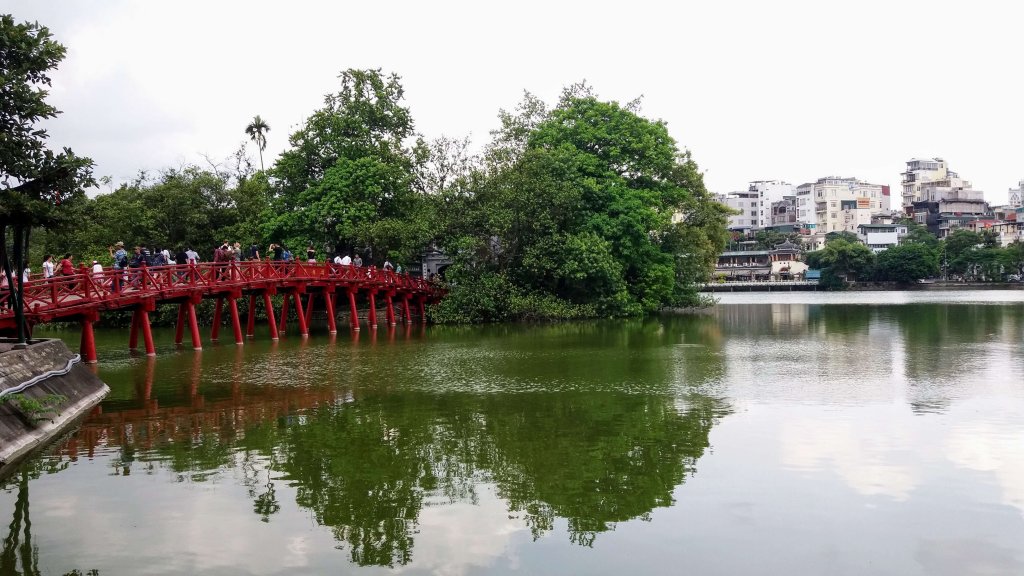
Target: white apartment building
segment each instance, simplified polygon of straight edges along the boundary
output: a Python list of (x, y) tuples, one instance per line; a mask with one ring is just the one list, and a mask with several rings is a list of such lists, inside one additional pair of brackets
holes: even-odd
[(716, 194), (716, 200), (740, 213), (729, 216), (728, 226), (730, 230), (747, 232), (751, 229), (760, 227), (760, 197), (757, 191), (751, 192), (732, 192), (724, 194)]
[(1012, 207), (1019, 207), (1024, 205), (1024, 180), (1018, 181), (1018, 188), (1010, 188), (1008, 196), (1008, 205)]
[(906, 236), (908, 232), (907, 226), (900, 224), (863, 224), (858, 227), (857, 234), (859, 239), (873, 251), (877, 253), (885, 250), (890, 247), (898, 245), (902, 237)]
[(797, 186), (795, 194), (796, 198), (797, 221), (804, 228), (814, 231), (816, 227), (816, 206), (814, 198), (813, 183), (807, 183)]
[(763, 180), (749, 182), (748, 192), (757, 192), (759, 201), (758, 227), (766, 227), (771, 225), (771, 206), (773, 202), (779, 202), (786, 196), (791, 196), (793, 193), (793, 186), (786, 182), (778, 180)]
[(871, 224), (871, 216), (890, 213), (890, 194), (888, 186), (868, 183), (854, 178), (826, 177), (818, 180), (810, 188), (815, 207), (815, 233), (820, 234), (844, 231), (855, 233), (861, 224)]
[(716, 194), (716, 200), (740, 212), (740, 214), (729, 216), (728, 229), (746, 231), (770, 226), (772, 217), (771, 206), (773, 201), (781, 201), (784, 196), (792, 195), (792, 185), (778, 180), (754, 181), (750, 183), (747, 191), (722, 194)]
[[(951, 176), (945, 161), (941, 158), (923, 159), (915, 158), (906, 162), (907, 167), (905, 172), (901, 174), (902, 178), (902, 192), (903, 200), (902, 205), (906, 210), (916, 201), (920, 201), (922, 185), (928, 182), (943, 180)], [(958, 176), (952, 172), (953, 177)]]

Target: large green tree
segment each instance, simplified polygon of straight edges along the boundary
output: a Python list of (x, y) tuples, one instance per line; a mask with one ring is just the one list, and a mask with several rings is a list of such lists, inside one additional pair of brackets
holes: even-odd
[[(530, 302), (561, 302), (584, 314), (629, 315), (653, 311), (664, 306), (691, 304), (696, 301), (696, 284), (708, 277), (726, 240), (726, 208), (712, 200), (690, 155), (679, 151), (665, 124), (639, 116), (634, 106), (599, 100), (583, 86), (567, 88), (558, 105), (549, 111), (534, 98), (528, 95), (517, 114), (502, 113), (503, 128), (496, 133), (486, 161), (486, 174), (460, 212), (476, 220), (442, 239), (443, 246), (457, 258), (451, 308), (495, 305), (493, 320), (524, 315), (509, 303), (518, 296)], [(480, 291), (495, 290), (494, 297), (481, 301)]]
[(265, 234), (270, 241), (309, 242), (331, 249), (368, 249), (381, 258), (392, 252), (407, 259), (424, 247), (430, 236), (423, 218), (417, 218), (421, 197), (415, 190), (418, 156), (406, 143), (416, 135), (410, 110), (402, 104), (404, 92), (398, 76), (384, 74), (379, 70), (348, 70), (340, 74), (340, 91), (325, 96), (324, 107), (317, 111), (289, 138), (290, 148), (281, 154), (272, 171), (280, 185), (265, 216)]
[(888, 248), (877, 256), (876, 275), (879, 280), (892, 281), (904, 284), (910, 284), (922, 279), (932, 277), (939, 271), (939, 258), (936, 250), (921, 242), (912, 242)]
[(826, 242), (825, 247), (817, 251), (809, 253), (807, 257), (808, 265), (812, 268), (822, 269), (823, 283), (826, 278), (841, 285), (847, 282), (870, 277), (875, 259), (874, 253), (864, 245), (858, 242), (850, 242), (840, 236)]
[(65, 56), (66, 49), (52, 38), (50, 31), (37, 23), (16, 23), (11, 15), (0, 15), (0, 263), (10, 287), (10, 298), (16, 313), (19, 342), (25, 342), (27, 334), (23, 313), (21, 271), (26, 267), (26, 257), (32, 228), (52, 226), (58, 222), (58, 207), (84, 194), (83, 187), (93, 185), (91, 159), (78, 157), (68, 148), (57, 154), (46, 147), (47, 131), (38, 126), (39, 122), (56, 117), (60, 112), (46, 101), (51, 80), (49, 74)]

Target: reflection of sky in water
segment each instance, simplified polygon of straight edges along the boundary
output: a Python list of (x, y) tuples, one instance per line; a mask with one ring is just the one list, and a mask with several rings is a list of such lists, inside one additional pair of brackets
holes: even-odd
[[(997, 300), (1024, 301), (1024, 293), (830, 294), (848, 305), (822, 306), (822, 293), (765, 294), (725, 294), (727, 304), (699, 317), (532, 327), (441, 328), (325, 338), (208, 347), (199, 357), (164, 346), (156, 362), (130, 358), (108, 341), (114, 361), (100, 366), (114, 387), (103, 414), (93, 418), (96, 449), (89, 457), (82, 435), (74, 463), (29, 482), (32, 539), (44, 574), (99, 568), (101, 574), (380, 574), (709, 574), (1023, 574), (1024, 555), (1024, 308)], [(345, 484), (391, 490), (411, 481), (416, 511), (410, 524), (411, 561), (387, 566), (355, 566), (349, 549), (305, 502), (318, 458), (324, 458), (324, 475), (343, 469)], [(448, 491), (413, 478), (362, 476), (377, 466), (343, 444), (375, 430), (383, 450), (365, 452), (368, 459), (407, 449), (453, 483)], [(263, 435), (308, 428), (332, 447), (309, 452), (304, 467), (285, 472), (283, 446), (273, 456), (245, 448)], [(355, 415), (317, 433), (310, 407), (327, 403)], [(19, 489), (11, 483), (0, 495), (0, 529), (10, 523)], [(900, 299), (957, 302), (985, 300), (980, 306), (871, 306)], [(596, 533), (573, 541), (569, 531), (587, 526), (588, 505), (601, 518)], [(269, 493), (280, 509), (262, 517), (253, 506)], [(644, 493), (668, 482), (670, 501)], [(679, 470), (665, 464), (665, 454), (686, 461)], [(192, 441), (192, 451), (157, 450)], [(394, 526), (398, 519), (381, 517), (380, 526)], [(530, 522), (552, 523), (532, 532)], [(609, 522), (625, 510), (629, 519)]]

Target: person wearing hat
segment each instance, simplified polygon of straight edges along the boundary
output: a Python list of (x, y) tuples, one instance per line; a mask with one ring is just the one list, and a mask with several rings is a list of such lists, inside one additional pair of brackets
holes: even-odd
[(113, 260), (113, 267), (116, 272), (111, 287), (111, 291), (118, 292), (119, 285), (123, 283), (125, 279), (124, 275), (129, 264), (127, 253), (125, 250), (123, 241), (117, 241), (114, 246), (108, 249)]
[(116, 270), (127, 268), (128, 260), (127, 253), (124, 248), (124, 244), (122, 241), (118, 241), (113, 247), (107, 247), (113, 260), (113, 268)]

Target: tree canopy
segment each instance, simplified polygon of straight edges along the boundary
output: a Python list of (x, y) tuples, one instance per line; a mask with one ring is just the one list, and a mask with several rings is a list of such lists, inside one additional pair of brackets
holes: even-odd
[(533, 315), (538, 307), (554, 307), (570, 315), (627, 315), (696, 302), (696, 283), (707, 279), (726, 240), (726, 208), (712, 200), (690, 155), (679, 151), (664, 123), (643, 118), (630, 106), (600, 100), (586, 89), (578, 86), (566, 90), (557, 106), (549, 111), (529, 94), (516, 114), (502, 113), (503, 128), (496, 132), (481, 172), (470, 186), (470, 193), (448, 200), (462, 221), (441, 232), (440, 243), (457, 261), (449, 273), (455, 285), (440, 314), (469, 315), (469, 319), (492, 320)]
[[(52, 226), (57, 222), (56, 208), (83, 193), (83, 188), (94, 184), (91, 173), (92, 161), (75, 155), (68, 147), (56, 154), (46, 146), (47, 132), (38, 126), (39, 122), (53, 118), (61, 112), (46, 102), (47, 89), (51, 84), (50, 73), (64, 58), (67, 49), (53, 39), (49, 29), (36, 23), (16, 23), (11, 15), (0, 15), (0, 175), (0, 263), (9, 284), (18, 319), (18, 338), (24, 342), (25, 330), (21, 302), (21, 272), (25, 266), (30, 234), (33, 227)], [(12, 252), (7, 252), (9, 236)]]

